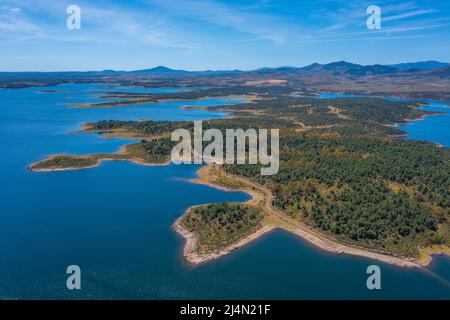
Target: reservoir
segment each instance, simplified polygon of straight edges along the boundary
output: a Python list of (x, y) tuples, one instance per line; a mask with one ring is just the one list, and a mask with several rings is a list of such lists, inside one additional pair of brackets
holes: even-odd
[[(332, 254), (318, 249), (297, 236), (276, 230), (218, 260), (196, 267), (186, 264), (182, 257), (183, 240), (171, 229), (173, 223), (189, 206), (214, 202), (248, 200), (249, 195), (238, 192), (226, 192), (189, 182), (199, 167), (195, 165), (148, 167), (126, 162), (104, 162), (99, 167), (76, 171), (34, 173), (27, 170), (27, 165), (56, 153), (83, 154), (98, 152), (113, 152), (131, 140), (117, 138), (104, 140), (97, 134), (76, 134), (71, 132), (80, 129), (82, 123), (103, 120), (202, 120), (225, 117), (226, 113), (195, 109), (185, 110), (185, 106), (209, 106), (241, 103), (239, 99), (212, 98), (195, 101), (174, 101), (117, 108), (89, 109), (73, 108), (66, 104), (99, 101), (98, 94), (109, 91), (150, 92), (177, 92), (175, 88), (118, 88), (102, 84), (67, 84), (54, 87), (0, 90), (0, 175), (3, 185), (0, 195), (0, 299), (375, 299), (450, 299), (450, 257), (436, 256), (428, 269), (405, 269), (354, 256)], [(432, 110), (447, 111), (447, 116), (428, 117), (424, 120), (412, 122), (402, 128), (411, 134), (408, 138), (433, 141), (450, 147), (449, 115), (444, 103), (433, 103)], [(372, 264), (380, 265), (382, 274), (382, 290), (369, 291), (366, 286), (366, 268)], [(69, 291), (66, 287), (66, 267), (73, 264), (80, 266), (82, 274), (82, 290)], [(43, 93), (46, 89), (58, 92)]]

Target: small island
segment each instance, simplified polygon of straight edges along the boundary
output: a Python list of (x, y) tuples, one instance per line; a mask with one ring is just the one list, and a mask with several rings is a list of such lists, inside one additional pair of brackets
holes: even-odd
[(232, 100), (237, 99), (241, 99), (249, 103), (253, 102), (257, 97), (253, 94), (245, 94), (242, 90), (234, 88), (209, 88), (211, 89), (195, 90), (189, 90), (172, 93), (157, 94), (120, 92), (108, 92), (99, 96), (100, 99), (107, 100), (102, 102), (86, 103), (72, 103), (67, 105), (78, 108), (113, 108), (134, 105), (153, 104), (161, 102), (176, 101), (182, 100), (191, 101), (196, 101), (219, 97), (223, 99), (227, 99)]
[(35, 163), (29, 166), (30, 171), (54, 171), (75, 170), (91, 168), (98, 166), (103, 161), (129, 161), (140, 164), (147, 165), (164, 165), (170, 163), (171, 140), (164, 138), (149, 141), (143, 140), (140, 142), (130, 144), (123, 147), (116, 153), (93, 154), (84, 156), (78, 156), (59, 154), (61, 155), (53, 155), (44, 160)]
[(244, 204), (222, 203), (195, 207), (187, 211), (179, 223), (189, 232), (195, 234), (196, 240), (194, 253), (201, 255), (209, 254), (212, 252), (218, 252), (225, 249), (230, 245), (252, 234), (260, 228), (264, 216), (258, 209), (250, 205)]

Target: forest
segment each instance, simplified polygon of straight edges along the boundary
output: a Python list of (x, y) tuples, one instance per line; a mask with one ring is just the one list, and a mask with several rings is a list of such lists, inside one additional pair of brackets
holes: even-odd
[(279, 174), (265, 177), (260, 175), (256, 167), (248, 165), (228, 165), (224, 169), (231, 174), (249, 177), (270, 188), (274, 194), (274, 205), (290, 215), (345, 241), (411, 256), (418, 255), (417, 245), (449, 244), (450, 189), (450, 159), (448, 150), (438, 148), (431, 144), (420, 142), (375, 139), (370, 137), (306, 137), (284, 138), (280, 144), (281, 159)]
[(224, 203), (195, 207), (190, 209), (183, 218), (183, 225), (190, 231), (195, 232), (198, 238), (198, 253), (206, 253), (223, 248), (244, 236), (249, 234), (258, 228), (264, 216), (251, 206), (244, 204)]
[[(297, 96), (283, 89), (240, 87), (240, 93), (256, 95), (252, 102), (229, 106), (208, 107), (212, 110), (231, 110), (233, 117), (227, 119), (203, 121), (203, 130), (214, 128), (221, 130), (241, 128), (245, 130), (251, 128), (280, 129), (280, 171), (274, 176), (260, 176), (259, 165), (226, 165), (222, 168), (229, 174), (246, 177), (270, 189), (274, 195), (273, 204), (288, 215), (324, 232), (340, 241), (411, 257), (418, 256), (419, 248), (437, 244), (450, 245), (450, 150), (431, 143), (414, 141), (397, 137), (404, 134), (400, 127), (389, 126), (431, 114), (420, 109), (421, 102), (388, 101), (377, 97), (320, 99), (311, 96)], [(177, 128), (193, 129), (193, 123), (178, 121), (121, 121), (110, 120), (89, 124), (88, 130), (105, 133), (117, 131), (133, 133), (137, 137), (142, 137), (141, 141), (127, 148), (140, 158), (162, 161), (169, 156), (173, 143), (170, 139), (170, 133)], [(249, 223), (248, 212), (241, 208), (236, 210), (213, 205), (194, 210), (186, 222), (193, 229), (202, 234), (205, 243), (212, 239), (223, 241), (224, 245), (239, 235), (238, 231), (255, 226)], [(202, 93), (207, 95), (234, 93), (239, 91), (230, 89), (224, 90), (217, 89), (207, 89)], [(187, 92), (167, 95), (173, 97), (200, 96), (199, 92)], [(237, 213), (230, 218), (229, 210)], [(225, 215), (219, 220), (219, 213)]]

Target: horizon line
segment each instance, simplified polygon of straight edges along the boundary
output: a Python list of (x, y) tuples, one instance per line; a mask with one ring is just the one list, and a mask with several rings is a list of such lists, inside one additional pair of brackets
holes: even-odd
[(384, 64), (377, 63), (371, 64), (361, 64), (352, 62), (345, 60), (338, 60), (325, 63), (321, 63), (315, 62), (307, 64), (300, 66), (286, 65), (272, 66), (265, 66), (253, 69), (238, 69), (234, 68), (228, 69), (211, 69), (193, 70), (172, 68), (167, 66), (162, 65), (158, 65), (150, 68), (134, 69), (125, 70), (113, 69), (85, 70), (60, 70), (44, 71), (40, 70), (12, 71), (4, 71), (0, 70), (0, 73), (64, 73), (77, 72), (81, 73), (96, 72), (132, 72), (152, 70), (160, 68), (164, 68), (171, 71), (190, 72), (232, 72), (230, 71), (248, 72), (260, 70), (265, 69), (294, 68), (302, 68), (317, 64), (320, 65), (325, 65), (342, 62), (363, 66), (363, 67), (380, 65), (383, 66), (392, 66), (402, 64), (409, 64), (420, 63), (435, 62), (450, 65), (450, 62), (445, 62), (437, 60), (423, 60), (408, 62), (403, 62)]

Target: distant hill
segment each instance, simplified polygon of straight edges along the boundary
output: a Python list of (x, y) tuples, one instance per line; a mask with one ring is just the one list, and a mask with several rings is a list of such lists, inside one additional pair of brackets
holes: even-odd
[(84, 72), (76, 71), (52, 72), (0, 72), (0, 79), (35, 79), (46, 78), (61, 79), (70, 77), (75, 78), (87, 78), (95, 76), (105, 77), (118, 76), (130, 76), (135, 75), (156, 77), (175, 76), (202, 76), (206, 77), (223, 76), (259, 76), (263, 77), (290, 76), (313, 77), (347, 77), (356, 78), (374, 75), (387, 75), (405, 73), (414, 73), (432, 76), (435, 75), (439, 77), (448, 75), (448, 68), (446, 69), (450, 64), (436, 61), (426, 61), (388, 65), (362, 65), (344, 61), (339, 61), (326, 64), (314, 63), (304, 67), (284, 66), (271, 68), (267, 67), (257, 69), (249, 71), (233, 70), (219, 70), (191, 71), (171, 69), (165, 66), (158, 66), (153, 68), (130, 71), (105, 70), (101, 71), (88, 71)]
[(289, 66), (282, 66), (280, 67), (271, 68), (267, 67), (261, 68), (251, 71), (247, 71), (247, 73), (264, 74), (282, 74), (293, 73), (297, 73), (301, 68)]
[(339, 61), (326, 64), (313, 63), (313, 64), (303, 67), (284, 66), (275, 68), (262, 68), (251, 71), (245, 72), (246, 73), (265, 75), (277, 75), (296, 74), (305, 76), (310, 75), (318, 76), (325, 75), (359, 77), (371, 75), (386, 75), (404, 72), (418, 72), (426, 70), (434, 70), (450, 65), (446, 63), (435, 61), (428, 61), (388, 65), (382, 65), (378, 64), (372, 65), (363, 65), (352, 63), (345, 61)]
[(401, 70), (401, 71), (412, 70), (429, 70), (436, 69), (450, 65), (447, 63), (436, 61), (421, 61), (419, 62), (407, 63), (403, 63), (391, 65), (388, 66)]
[(260, 74), (293, 74), (306, 75), (311, 74), (315, 75), (328, 74), (336, 75), (359, 76), (382, 74), (387, 74), (399, 72), (399, 70), (388, 66), (376, 65), (365, 66), (344, 61), (339, 61), (327, 64), (321, 64), (315, 63), (301, 68), (289, 66), (284, 66), (276, 68), (261, 68), (253, 71), (249, 71), (249, 73)]
[(340, 61), (327, 64), (318, 64), (316, 63), (302, 68), (300, 69), (304, 72), (322, 73), (325, 72), (335, 75), (364, 76), (369, 75), (385, 74), (389, 74), (398, 72), (398, 69), (387, 66), (381, 65), (371, 65), (365, 66), (344, 61)]
[(191, 72), (183, 70), (176, 70), (163, 66), (159, 66), (149, 69), (139, 70), (127, 72), (127, 73), (131, 74), (148, 75), (183, 75), (191, 73)]
[(428, 70), (422, 74), (429, 76), (444, 78), (450, 78), (450, 65), (448, 65), (446, 66), (441, 68), (430, 70)]

